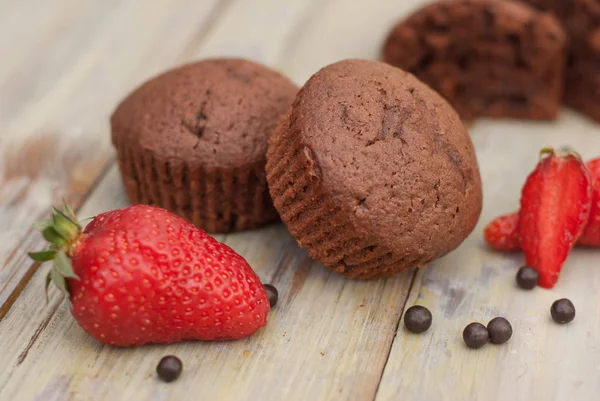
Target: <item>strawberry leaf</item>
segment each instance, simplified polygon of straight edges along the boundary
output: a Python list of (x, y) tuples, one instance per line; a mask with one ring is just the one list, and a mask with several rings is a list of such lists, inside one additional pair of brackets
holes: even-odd
[(72, 265), (68, 257), (64, 251), (60, 250), (56, 253), (55, 260), (55, 264), (54, 266), (57, 272), (64, 278), (73, 278), (79, 280), (79, 276), (77, 276), (73, 270)]
[(53, 244), (58, 246), (62, 246), (66, 244), (66, 239), (59, 234), (54, 228), (53, 226), (50, 226), (45, 229), (44, 229), (42, 233), (44, 238), (49, 242)]
[(80, 230), (80, 227), (78, 223), (73, 221), (64, 213), (58, 209), (54, 208), (53, 219), (54, 224), (53, 227), (58, 234), (62, 237), (69, 241), (70, 241), (78, 235)]
[(64, 277), (56, 270), (58, 269), (53, 268), (50, 272), (51, 279), (52, 281), (56, 286), (64, 295), (68, 297), (69, 293), (68, 292), (66, 281)]
[(63, 206), (66, 214), (73, 222), (77, 222), (78, 220), (75, 213), (72, 209), (67, 203), (65, 199), (63, 197)]
[(64, 212), (59, 209), (55, 207), (53, 207), (53, 219), (56, 223), (56, 216), (60, 216), (63, 219), (65, 219), (73, 224), (77, 226), (79, 226), (79, 225), (76, 218), (71, 217), (68, 213)]
[(47, 251), (33, 252), (28, 253), (29, 257), (35, 261), (40, 262), (44, 262), (49, 261), (54, 259), (56, 254), (56, 250), (45, 250)]

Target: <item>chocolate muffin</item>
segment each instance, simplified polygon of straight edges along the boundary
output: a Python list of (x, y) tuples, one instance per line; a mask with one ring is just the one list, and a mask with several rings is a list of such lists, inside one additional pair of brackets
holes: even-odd
[(541, 10), (553, 12), (563, 24), (569, 36), (570, 46), (566, 72), (565, 97), (565, 103), (577, 110), (600, 122), (600, 2), (596, 0), (526, 0), (524, 1)]
[(449, 1), (444, 0), (428, 5), (394, 27), (386, 40), (383, 50), (384, 61), (413, 73), (447, 99), (464, 119), (470, 120), (479, 117), (508, 117), (532, 119), (553, 119), (557, 117), (563, 91), (563, 75), (566, 58), (567, 38), (559, 22), (547, 13), (542, 13), (524, 4), (491, 0), (471, 0)]
[(185, 218), (209, 232), (230, 232), (253, 228), (278, 219), (268, 192), (264, 168), (268, 137), (291, 104), (298, 88), (282, 75), (264, 66), (242, 59), (212, 59), (183, 66), (167, 72), (145, 83), (131, 94), (118, 106), (111, 119), (112, 139), (117, 150), (122, 179), (131, 202), (158, 205)]
[(347, 276), (366, 279), (388, 276), (406, 268), (420, 267), (456, 248), (474, 228), (480, 214), (482, 198), (479, 170), (471, 141), (456, 112), (440, 96), (409, 73), (380, 62), (361, 60), (346, 60), (327, 66), (312, 76), (299, 92), (288, 114), (283, 117), (270, 139), (267, 157), (267, 178), (276, 209), (299, 245), (308, 249), (309, 255), (326, 266)]

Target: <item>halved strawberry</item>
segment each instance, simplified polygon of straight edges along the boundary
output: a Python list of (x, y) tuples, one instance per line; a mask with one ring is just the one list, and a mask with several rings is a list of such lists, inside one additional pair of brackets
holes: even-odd
[(487, 244), (492, 248), (498, 251), (507, 252), (515, 252), (521, 250), (518, 225), (519, 223), (519, 212), (509, 214), (498, 217), (488, 224), (484, 230), (484, 237)]
[(585, 165), (575, 152), (557, 152), (552, 149), (544, 149), (541, 153), (541, 159), (536, 168), (529, 176), (522, 191), (519, 225), (521, 245), (525, 253), (526, 264), (535, 268), (540, 274), (539, 286), (552, 288), (556, 282), (563, 264), (573, 246), (581, 235), (590, 215), (592, 192), (592, 180)]
[[(507, 215), (500, 216), (490, 222), (486, 227), (484, 231), (484, 237), (487, 244), (492, 248), (498, 251), (507, 252), (515, 252), (521, 250), (519, 237), (518, 222), (519, 218), (518, 211)], [(589, 160), (586, 164), (592, 178), (593, 182), (592, 202), (589, 219), (583, 233), (576, 244), (592, 247), (600, 247), (600, 158)]]
[(586, 165), (593, 180), (592, 201), (590, 215), (587, 225), (583, 233), (579, 239), (578, 244), (595, 247), (600, 247), (600, 157), (587, 162)]

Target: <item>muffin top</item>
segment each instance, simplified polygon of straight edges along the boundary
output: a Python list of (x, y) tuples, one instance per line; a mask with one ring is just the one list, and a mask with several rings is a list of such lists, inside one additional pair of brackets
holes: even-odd
[(113, 142), (126, 143), (135, 149), (150, 152), (160, 161), (185, 164), (208, 169), (221, 168), (232, 168), (250, 165), (265, 159), (267, 140), (281, 115), (289, 108), (298, 88), (289, 80), (277, 72), (253, 62), (240, 59), (210, 59), (173, 69), (146, 82), (132, 93), (118, 106), (111, 119)]
[(356, 228), (396, 252), (423, 256), (425, 263), (448, 252), (458, 246), (473, 229), (480, 215), (482, 199), (480, 176), (471, 140), (455, 111), (436, 93), (409, 73), (380, 62), (361, 60), (345, 60), (326, 67), (311, 77), (298, 94), (289, 116), (289, 129), (297, 133), (304, 148), (304, 156), (321, 188), (333, 202), (352, 216)]

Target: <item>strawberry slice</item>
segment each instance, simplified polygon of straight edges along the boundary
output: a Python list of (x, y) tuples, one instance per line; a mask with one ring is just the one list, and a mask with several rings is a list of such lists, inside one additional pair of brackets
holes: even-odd
[[(517, 212), (498, 217), (488, 224), (484, 231), (484, 237), (487, 244), (493, 249), (504, 252), (515, 252), (521, 250), (519, 235), (518, 224), (519, 217)], [(592, 202), (590, 214), (587, 225), (583, 233), (576, 244), (592, 247), (600, 247), (600, 158), (587, 161), (586, 165), (593, 180)]]
[(592, 198), (592, 202), (590, 216), (586, 227), (583, 233), (579, 239), (578, 244), (594, 247), (600, 247), (600, 157), (587, 162), (586, 165), (593, 180)]
[(500, 216), (487, 225), (484, 231), (484, 238), (487, 244), (492, 248), (498, 251), (507, 252), (515, 252), (521, 250), (518, 225), (519, 223), (519, 214), (515, 212), (511, 214)]
[(592, 180), (586, 167), (578, 155), (572, 152), (559, 153), (551, 149), (544, 149), (541, 153), (541, 159), (536, 168), (529, 176), (522, 191), (519, 225), (521, 245), (525, 253), (526, 264), (537, 269), (540, 275), (539, 285), (546, 288), (552, 288), (556, 282), (563, 264), (573, 246), (581, 235), (590, 215), (592, 192)]

